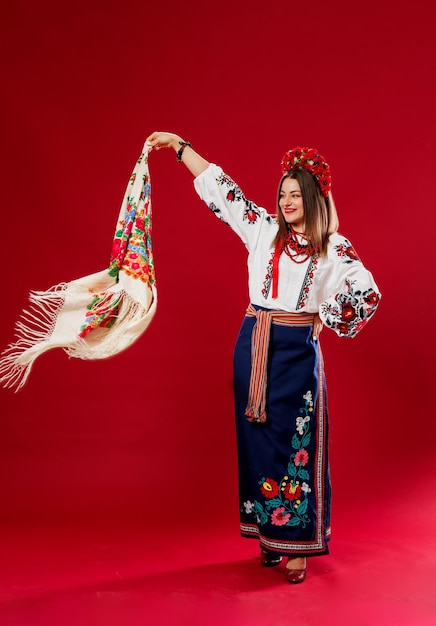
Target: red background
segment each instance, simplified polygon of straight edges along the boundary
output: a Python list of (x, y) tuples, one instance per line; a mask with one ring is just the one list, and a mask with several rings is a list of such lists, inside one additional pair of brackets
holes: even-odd
[[(342, 233), (349, 237), (384, 293), (381, 306), (370, 325), (354, 340), (340, 339), (325, 329), (322, 338), (330, 397), (332, 478), (334, 490), (333, 517), (380, 504), (379, 515), (389, 515), (389, 502), (431, 479), (431, 458), (436, 428), (432, 413), (433, 359), (431, 351), (434, 296), (432, 281), (434, 188), (434, 10), (431, 2), (371, 1), (355, 5), (344, 0), (305, 3), (201, 2), (80, 1), (70, 4), (17, 0), (2, 9), (2, 58), (3, 62), (1, 202), (2, 210), (2, 347), (12, 340), (14, 325), (31, 289), (42, 289), (104, 268), (108, 261), (113, 230), (126, 183), (146, 136), (155, 129), (178, 132), (208, 159), (222, 165), (251, 199), (273, 211), (282, 153), (294, 145), (315, 145), (330, 161)], [(247, 302), (245, 250), (235, 235), (213, 217), (194, 194), (190, 175), (169, 150), (150, 156), (154, 213), (154, 243), (159, 295), (158, 311), (152, 325), (132, 349), (106, 362), (70, 361), (60, 349), (40, 357), (23, 391), (0, 390), (0, 495), (2, 521), (16, 523), (138, 523), (142, 525), (234, 525), (237, 534), (236, 460), (231, 383), (232, 349)]]

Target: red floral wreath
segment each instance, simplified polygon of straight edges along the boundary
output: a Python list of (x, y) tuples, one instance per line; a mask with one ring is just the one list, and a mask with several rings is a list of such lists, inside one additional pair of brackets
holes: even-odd
[(322, 155), (315, 148), (301, 147), (296, 147), (286, 152), (283, 157), (281, 163), (282, 175), (294, 169), (305, 169), (309, 171), (319, 184), (323, 196), (327, 197), (331, 187), (331, 175), (329, 166)]

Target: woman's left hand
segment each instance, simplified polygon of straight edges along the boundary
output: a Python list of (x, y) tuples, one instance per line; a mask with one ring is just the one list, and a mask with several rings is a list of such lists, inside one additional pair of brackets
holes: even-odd
[(314, 341), (317, 341), (320, 334), (323, 328), (323, 323), (318, 313), (314, 315), (313, 330), (313, 334), (312, 336)]

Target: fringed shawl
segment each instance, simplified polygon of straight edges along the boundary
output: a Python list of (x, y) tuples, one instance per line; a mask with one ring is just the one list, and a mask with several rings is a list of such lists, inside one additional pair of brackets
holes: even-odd
[(29, 296), (30, 308), (24, 311), (16, 325), (16, 341), (8, 346), (0, 358), (0, 382), (3, 386), (19, 390), (25, 383), (36, 358), (48, 350), (55, 348), (63, 348), (69, 356), (82, 359), (104, 359), (112, 356), (127, 348), (140, 337), (151, 321), (156, 311), (157, 295), (151, 239), (151, 190), (148, 166), (149, 146), (145, 145), (130, 178), (119, 214), (113, 244), (109, 267), (104, 270), (67, 283), (58, 284), (45, 291), (32, 291)]

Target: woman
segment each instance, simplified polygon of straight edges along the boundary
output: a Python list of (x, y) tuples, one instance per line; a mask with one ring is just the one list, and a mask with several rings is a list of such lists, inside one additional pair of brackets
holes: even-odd
[(260, 540), (260, 563), (267, 567), (277, 565), (287, 556), (286, 577), (290, 583), (301, 583), (306, 577), (306, 557), (327, 554), (330, 531), (330, 484), (328, 458), (328, 420), (322, 355), (317, 339), (324, 324), (341, 336), (353, 337), (362, 329), (377, 307), (380, 295), (371, 274), (365, 269), (348, 240), (335, 232), (338, 224), (332, 196), (330, 170), (322, 156), (314, 149), (298, 148), (288, 151), (282, 161), (282, 178), (279, 185), (276, 219), (246, 198), (239, 187), (217, 166), (208, 162), (195, 152), (189, 143), (171, 133), (155, 132), (146, 139), (155, 150), (170, 146), (194, 176), (195, 189), (212, 211), (238, 234), (248, 249), (249, 288), (250, 302), (236, 343), (234, 359), (234, 383), (239, 475), (241, 535)]

